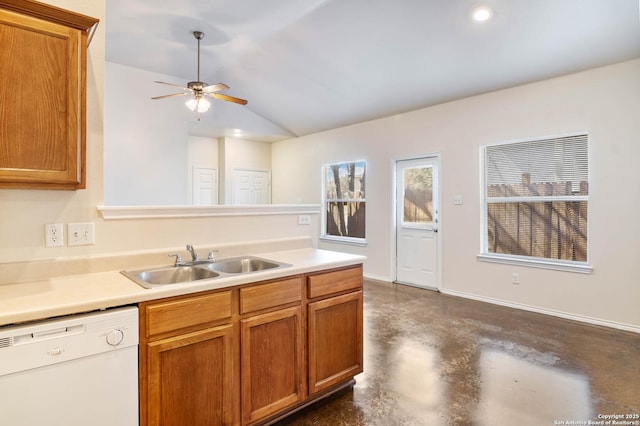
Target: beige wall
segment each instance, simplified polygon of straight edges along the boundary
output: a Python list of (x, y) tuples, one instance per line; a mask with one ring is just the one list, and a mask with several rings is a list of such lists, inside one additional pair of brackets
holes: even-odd
[(184, 105), (184, 100), (154, 101), (151, 97), (170, 92), (153, 81), (174, 81), (173, 77), (154, 73), (106, 61), (104, 65), (105, 93), (102, 106), (104, 129), (103, 137), (104, 189), (104, 205), (184, 205), (188, 203), (189, 185), (188, 151), (189, 111)]
[[(640, 288), (636, 270), (640, 252), (640, 222), (636, 216), (640, 209), (640, 176), (637, 165), (640, 154), (640, 60), (628, 62), (456, 101), (408, 113), (278, 143), (273, 146), (274, 197), (295, 198), (308, 203), (320, 203), (320, 168), (322, 164), (361, 159), (367, 159), (367, 247), (360, 247), (323, 243), (319, 246), (367, 255), (364, 273), (375, 278), (392, 279), (391, 175), (393, 158), (434, 153), (441, 154), (442, 190), (441, 195), (442, 291), (572, 316), (640, 326)], [(485, 144), (583, 131), (589, 132), (590, 150), (590, 175), (589, 239), (591, 263), (595, 271), (591, 275), (485, 263), (476, 259), (480, 244), (480, 212), (479, 147)], [(512, 271), (520, 274), (521, 285), (510, 284)], [(453, 195), (463, 195), (464, 205), (452, 205)]]
[[(588, 318), (640, 327), (640, 288), (635, 270), (640, 254), (640, 222), (636, 217), (640, 207), (639, 178), (636, 159), (640, 158), (640, 60), (634, 61), (457, 101), (409, 113), (326, 132), (273, 145), (273, 171), (288, 170), (290, 175), (273, 172), (274, 202), (291, 198), (303, 203), (320, 202), (320, 164), (356, 159), (367, 159), (367, 247), (343, 249), (368, 255), (364, 271), (371, 276), (391, 279), (391, 176), (392, 158), (440, 152), (442, 161), (442, 182), (441, 237), (443, 241), (442, 290)], [(476, 260), (479, 247), (479, 146), (494, 142), (566, 133), (587, 130), (590, 136), (591, 176), (591, 201), (589, 215), (591, 261), (595, 273), (588, 275), (483, 263)], [(312, 226), (296, 226), (294, 216), (261, 216), (258, 220), (246, 217), (103, 221), (95, 208), (103, 202), (102, 176), (104, 49), (104, 21), (100, 25), (89, 50), (87, 124), (87, 190), (75, 191), (0, 190), (0, 262), (18, 262), (180, 246), (189, 241), (197, 246), (315, 234), (316, 216), (312, 216)], [(95, 221), (97, 245), (44, 249), (44, 223)], [(104, 1), (52, 0), (47, 2), (104, 20)], [(450, 201), (454, 194), (464, 195), (464, 205), (455, 207)], [(516, 286), (510, 283), (511, 272), (520, 272), (521, 285)]]
[[(66, 251), (55, 249), (44, 250), (44, 224), (48, 223), (96, 220), (97, 214), (95, 207), (102, 201), (102, 120), (104, 37), (104, 23), (101, 22), (89, 48), (87, 78), (87, 190), (76, 191), (0, 190), (0, 260), (4, 262), (8, 261), (37, 259), (63, 255)], [(104, 16), (104, 1), (87, 2), (80, 0), (58, 0), (47, 3), (73, 10), (102, 20)]]
[[(18, 262), (16, 268), (29, 268), (28, 261), (99, 255), (132, 251), (182, 247), (188, 242), (197, 247), (215, 247), (216, 245), (314, 235), (315, 226), (297, 226), (297, 215), (260, 216), (258, 221), (255, 217), (228, 217), (176, 219), (114, 220), (104, 221), (95, 207), (103, 204), (103, 144), (104, 58), (104, 0), (49, 0), (48, 3), (101, 19), (100, 23), (89, 49), (87, 81), (87, 190), (73, 191), (0, 190), (0, 263)], [(44, 248), (44, 224), (53, 223), (87, 222), (96, 222), (96, 244), (87, 246)], [(312, 225), (317, 223), (317, 215), (312, 215)]]

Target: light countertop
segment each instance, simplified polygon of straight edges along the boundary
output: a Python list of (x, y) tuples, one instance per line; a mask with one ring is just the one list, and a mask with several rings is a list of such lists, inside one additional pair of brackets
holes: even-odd
[(366, 257), (357, 255), (310, 248), (262, 253), (256, 256), (289, 264), (289, 267), (183, 283), (162, 286), (147, 290), (121, 274), (119, 270), (66, 276), (24, 283), (0, 285), (0, 326), (4, 325), (120, 306), (156, 299), (222, 288), (327, 269), (358, 264), (363, 262)]

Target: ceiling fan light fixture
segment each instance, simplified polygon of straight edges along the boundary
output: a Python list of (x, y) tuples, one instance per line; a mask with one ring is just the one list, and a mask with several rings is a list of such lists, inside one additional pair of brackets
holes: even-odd
[(206, 99), (204, 95), (220, 100), (231, 102), (243, 105), (247, 105), (247, 100), (242, 99), (216, 92), (230, 88), (225, 83), (218, 83), (210, 85), (208, 83), (200, 81), (200, 42), (204, 37), (204, 33), (199, 31), (194, 31), (193, 34), (197, 41), (197, 80), (188, 82), (186, 87), (178, 84), (155, 81), (158, 83), (181, 88), (183, 92), (153, 97), (151, 99), (160, 99), (169, 98), (186, 95), (190, 93), (195, 97), (184, 103), (191, 111), (204, 112), (208, 111), (211, 105), (210, 101)]
[(195, 97), (185, 102), (188, 109), (195, 112), (196, 111), (200, 113), (209, 111), (211, 104), (206, 98), (199, 96), (201, 97)]
[(479, 22), (484, 22), (489, 20), (493, 16), (493, 12), (492, 9), (487, 6), (480, 6), (473, 9), (473, 10), (471, 15), (474, 21)]

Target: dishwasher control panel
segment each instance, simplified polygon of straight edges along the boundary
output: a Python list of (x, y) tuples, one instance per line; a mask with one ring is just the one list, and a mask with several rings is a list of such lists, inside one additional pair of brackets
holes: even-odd
[(125, 307), (34, 322), (0, 328), (0, 423), (4, 425), (101, 426), (138, 426), (138, 307)]
[(138, 345), (138, 307), (127, 307), (70, 316), (0, 328), (0, 376), (68, 360), (94, 355), (100, 353)]

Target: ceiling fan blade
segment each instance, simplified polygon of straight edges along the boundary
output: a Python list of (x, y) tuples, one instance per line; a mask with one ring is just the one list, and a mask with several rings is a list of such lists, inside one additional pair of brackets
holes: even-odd
[(222, 94), (216, 93), (210, 93), (212, 94), (208, 94), (208, 95), (217, 99), (232, 102), (239, 104), (246, 105), (248, 101), (243, 99), (238, 98)]
[(218, 84), (214, 84), (204, 87), (203, 90), (204, 92), (209, 93), (217, 92), (222, 90), (229, 89), (229, 88), (230, 87), (223, 83), (216, 83)]
[(184, 86), (172, 83), (165, 82), (161, 81), (155, 81), (155, 83), (163, 84), (172, 86), (180, 88), (184, 90), (192, 90), (187, 87), (184, 87)]
[(186, 93), (176, 93), (172, 94), (164, 95), (153, 97), (150, 99), (161, 99), (180, 96), (190, 94), (185, 92)]

